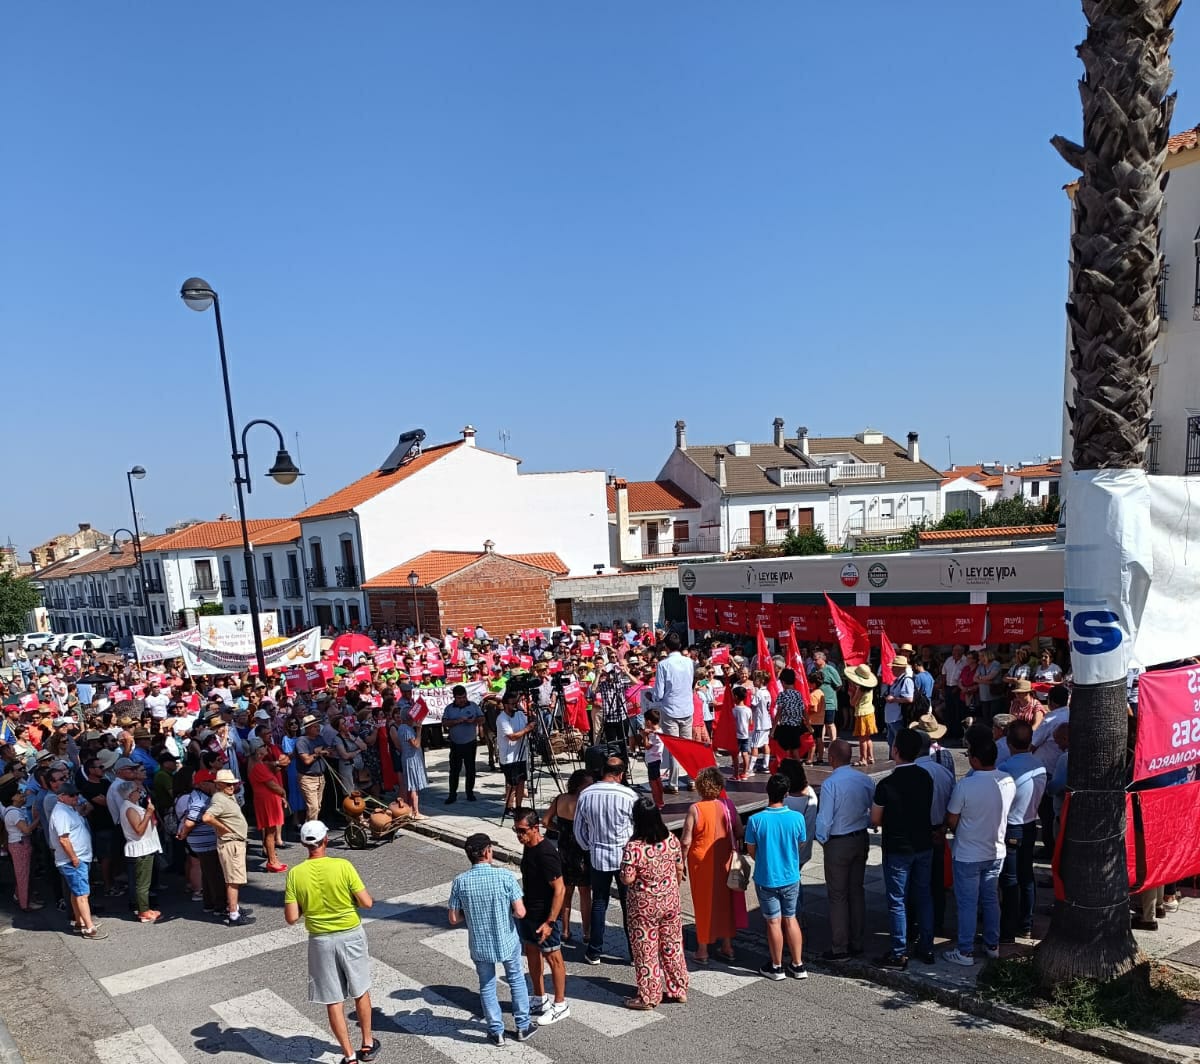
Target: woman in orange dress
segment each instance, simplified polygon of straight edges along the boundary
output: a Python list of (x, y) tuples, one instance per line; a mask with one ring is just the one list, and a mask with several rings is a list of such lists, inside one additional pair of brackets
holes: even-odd
[(699, 799), (688, 809), (681, 838), (685, 865), (685, 877), (690, 881), (698, 947), (692, 958), (699, 964), (708, 964), (710, 944), (719, 943), (718, 956), (731, 963), (734, 959), (732, 939), (735, 933), (735, 898), (727, 883), (727, 876), (734, 845), (741, 846), (743, 831), (740, 819), (721, 797), (726, 782), (719, 770), (709, 766), (696, 775), (695, 786)]

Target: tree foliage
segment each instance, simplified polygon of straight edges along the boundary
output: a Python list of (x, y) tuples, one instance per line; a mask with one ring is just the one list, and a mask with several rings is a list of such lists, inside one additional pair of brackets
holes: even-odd
[(1024, 497), (1001, 499), (990, 505), (985, 504), (978, 515), (971, 516), (964, 510), (949, 511), (932, 529), (939, 531), (1058, 524), (1061, 503), (1058, 496), (1049, 496), (1045, 504), (1031, 505)]
[(1, 573), (0, 578), (0, 634), (15, 635), (27, 631), (29, 612), (41, 604), (40, 593), (28, 577), (19, 577), (11, 573)]
[(204, 602), (199, 605), (196, 610), (197, 616), (203, 616), (224, 615), (224, 607), (219, 603), (211, 602)]
[(791, 528), (781, 543), (781, 554), (787, 556), (797, 556), (823, 554), (827, 553), (829, 549), (823, 531), (818, 528), (809, 528), (803, 529)]

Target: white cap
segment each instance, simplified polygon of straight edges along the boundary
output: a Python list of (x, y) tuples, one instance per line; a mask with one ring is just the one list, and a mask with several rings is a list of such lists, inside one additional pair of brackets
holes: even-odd
[(325, 840), (328, 834), (328, 830), (325, 824), (319, 820), (311, 820), (304, 823), (300, 830), (300, 841), (306, 845), (316, 845)]
[(254, 715), (254, 719), (262, 721), (269, 721), (271, 718), (269, 713), (263, 709), (258, 709)]

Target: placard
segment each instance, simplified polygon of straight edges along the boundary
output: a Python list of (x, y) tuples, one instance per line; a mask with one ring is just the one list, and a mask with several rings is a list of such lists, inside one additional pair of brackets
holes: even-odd
[(1134, 781), (1163, 773), (1200, 764), (1200, 665), (1168, 670), (1143, 672), (1138, 679), (1137, 735), (1133, 771)]

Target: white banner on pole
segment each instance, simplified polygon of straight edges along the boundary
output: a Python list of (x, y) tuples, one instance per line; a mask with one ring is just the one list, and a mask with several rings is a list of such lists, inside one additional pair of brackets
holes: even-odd
[(1200, 652), (1200, 636), (1197, 632), (1197, 619), (1200, 612), (1200, 479), (1183, 477), (1149, 476), (1149, 519), (1152, 527), (1153, 577), (1137, 632), (1134, 651), (1138, 663), (1147, 666), (1188, 658)]
[[(181, 655), (190, 675), (230, 674), (250, 671), (251, 666), (257, 663), (252, 640), (249, 652), (238, 652), (204, 646), (197, 642), (185, 642), (181, 644)], [(268, 669), (283, 669), (321, 660), (320, 627), (314, 627), (292, 638), (280, 641), (264, 648), (264, 658)]]
[[(428, 723), (441, 721), (446, 708), (453, 700), (452, 689), (457, 684), (438, 687), (417, 687), (413, 692), (414, 701), (423, 700), (428, 709), (428, 713), (423, 722)], [(482, 681), (471, 681), (463, 684), (467, 691), (468, 700), (477, 704), (488, 694), (487, 684)]]
[(199, 627), (195, 627), (163, 636), (151, 636), (133, 635), (136, 658), (141, 662), (156, 661), (180, 657), (182, 653), (181, 644), (185, 639), (194, 642), (199, 639)]

